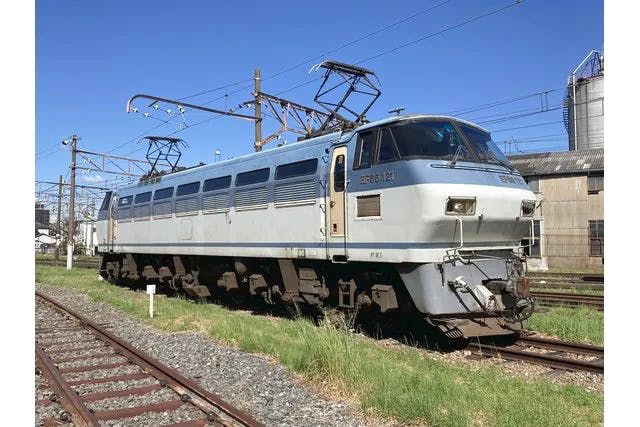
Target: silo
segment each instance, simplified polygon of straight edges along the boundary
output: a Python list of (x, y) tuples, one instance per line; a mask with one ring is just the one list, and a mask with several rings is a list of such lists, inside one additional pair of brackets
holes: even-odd
[(602, 148), (604, 144), (604, 57), (599, 51), (592, 51), (580, 64), (569, 77), (565, 101), (564, 116), (565, 125), (569, 136), (569, 150), (578, 150), (598, 148)]

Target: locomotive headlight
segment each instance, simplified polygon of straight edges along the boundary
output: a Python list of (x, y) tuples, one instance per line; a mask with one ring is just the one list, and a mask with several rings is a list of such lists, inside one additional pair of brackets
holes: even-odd
[(535, 201), (527, 200), (523, 200), (522, 203), (521, 211), (521, 215), (524, 217), (531, 217), (534, 215), (535, 209)]
[(453, 197), (449, 197), (447, 201), (446, 208), (446, 215), (473, 215), (475, 212), (476, 200), (475, 198)]

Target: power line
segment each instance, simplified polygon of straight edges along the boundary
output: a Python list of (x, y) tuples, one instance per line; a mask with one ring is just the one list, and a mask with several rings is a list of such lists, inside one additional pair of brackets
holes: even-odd
[(521, 3), (523, 0), (516, 0), (516, 1), (491, 11), (473, 17), (457, 24), (450, 26), (438, 31), (405, 43), (393, 48), (384, 51), (357, 62), (356, 65), (379, 57), (396, 51), (408, 46), (418, 43), (432, 37), (469, 24), (484, 18), (498, 13)]
[[(444, 28), (440, 30), (399, 45), (390, 49), (385, 50), (362, 60), (355, 62), (355, 65), (361, 64), (380, 57), (425, 40), (472, 23), (486, 17), (499, 13), (507, 9), (520, 3), (523, 0), (517, 0), (513, 2), (498, 8), (473, 17), (461, 22)], [(294, 86), (276, 93), (278, 96), (284, 93), (289, 92), (298, 88), (304, 86), (321, 79), (321, 77), (320, 77), (304, 81)], [(194, 125), (188, 126), (191, 128), (203, 123), (204, 123), (214, 119), (211, 118), (198, 123)], [(203, 105), (220, 99), (227, 95), (225, 95), (204, 103)], [(431, 8), (432, 9), (446, 3), (446, 1)], [(173, 135), (183, 130), (181, 129), (171, 134)], [(231, 94), (237, 93), (240, 89), (230, 93)], [(367, 36), (362, 37), (366, 38)]]
[[(410, 20), (451, 2), (453, 0), (445, 0), (426, 9), (416, 12), (409, 16), (393, 22), (355, 39), (336, 47), (326, 51), (321, 54), (285, 68), (269, 76), (262, 78), (263, 81), (269, 80), (323, 58), (327, 55), (331, 54), (353, 45), (380, 33), (388, 30)], [(234, 86), (246, 82), (252, 82), (253, 78), (248, 78), (236, 82), (220, 86), (216, 88), (189, 95), (177, 100), (182, 100), (218, 91), (225, 88)], [(250, 85), (246, 87), (252, 87)]]
[(537, 92), (530, 94), (493, 102), (473, 107), (469, 107), (464, 109), (456, 110), (444, 114), (451, 115), (463, 115), (468, 114), (474, 112), (492, 108), (503, 105), (527, 99), (537, 96), (547, 95), (560, 90), (564, 88), (558, 88)]
[[(394, 22), (337, 47), (329, 50), (317, 56), (286, 68), (262, 79), (264, 81), (269, 80), (274, 78), (324, 57), (329, 54), (336, 52), (394, 27), (451, 2), (453, 0), (445, 0), (426, 9), (417, 12), (409, 16)], [(253, 81), (252, 77), (223, 85), (213, 89), (200, 92), (177, 99), (183, 100), (213, 92), (230, 87), (236, 86), (242, 83)], [(206, 105), (244, 90), (252, 87), (251, 83), (231, 92), (205, 102), (201, 105)], [(144, 133), (118, 146), (107, 153), (114, 151), (130, 143), (144, 135)], [(212, 120), (214, 118), (208, 118), (187, 127), (194, 127)], [(175, 119), (180, 114), (176, 114), (164, 123), (145, 132), (146, 133)], [(170, 133), (169, 136), (181, 132), (184, 128)], [(126, 155), (139, 151), (139, 149), (137, 149)], [(277, 93), (280, 94), (289, 91), (289, 90)]]
[(514, 130), (529, 128), (536, 127), (546, 126), (554, 124), (560, 124), (565, 123), (561, 120), (557, 121), (555, 121), (542, 123), (523, 126), (508, 128), (493, 130), (491, 130), (491, 133), (495, 133)]

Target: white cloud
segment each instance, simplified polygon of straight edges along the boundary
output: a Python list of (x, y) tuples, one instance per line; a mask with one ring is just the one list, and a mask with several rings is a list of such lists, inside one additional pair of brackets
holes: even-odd
[(94, 176), (81, 176), (81, 181), (89, 183), (96, 183), (105, 181), (105, 179), (99, 175), (97, 174)]

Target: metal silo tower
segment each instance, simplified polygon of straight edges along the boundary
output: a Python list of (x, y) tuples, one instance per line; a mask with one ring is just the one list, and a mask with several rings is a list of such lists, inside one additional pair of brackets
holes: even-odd
[(602, 53), (594, 50), (588, 54), (569, 76), (568, 81), (564, 107), (564, 121), (569, 137), (569, 150), (578, 150), (598, 148), (603, 148), (604, 144), (604, 57)]

